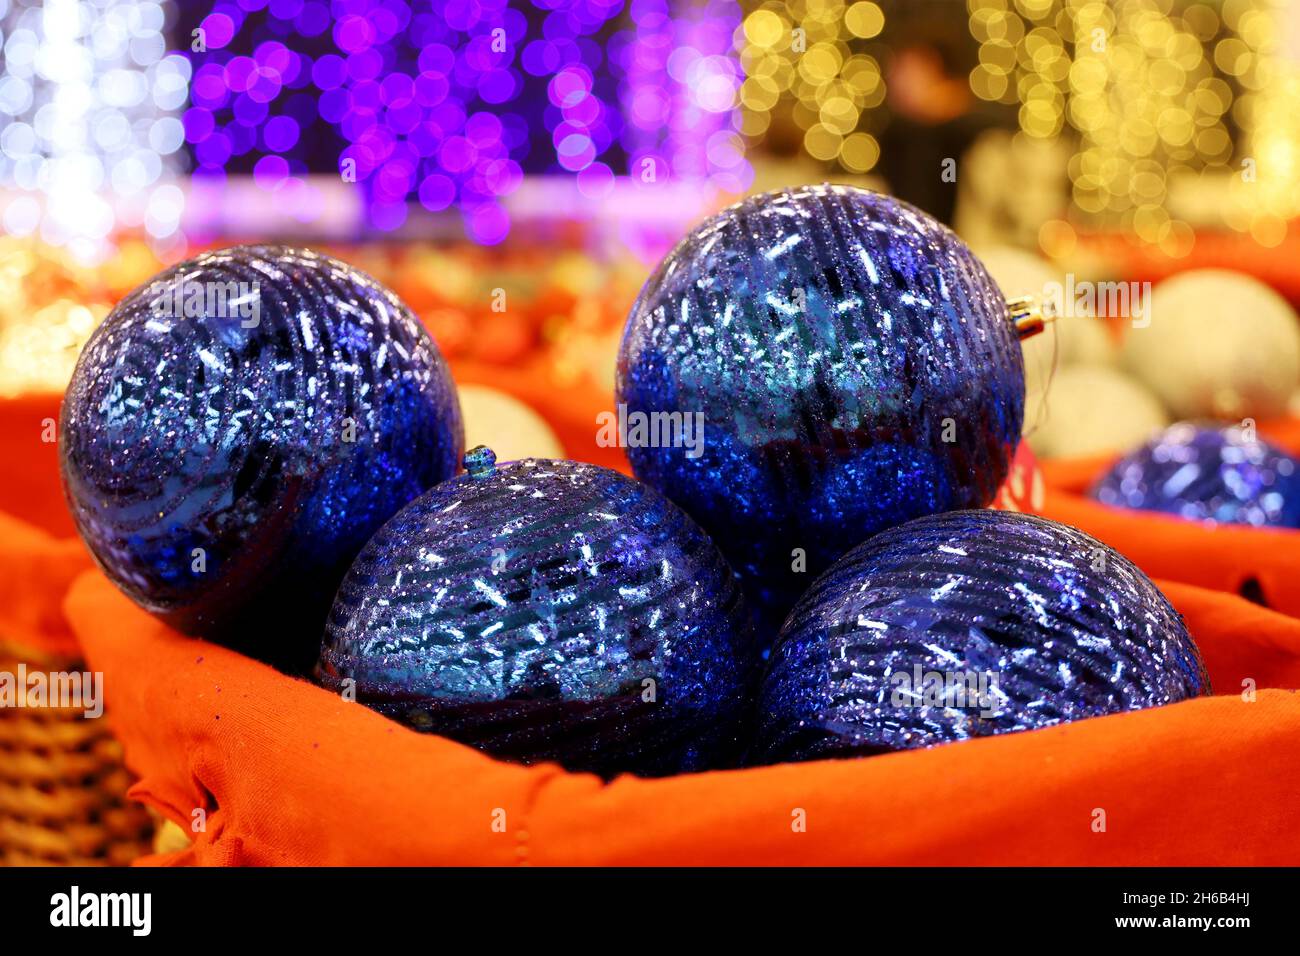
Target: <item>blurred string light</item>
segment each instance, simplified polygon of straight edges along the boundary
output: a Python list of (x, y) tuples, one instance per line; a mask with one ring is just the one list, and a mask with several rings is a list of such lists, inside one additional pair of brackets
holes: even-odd
[[(186, 134), (196, 156), (199, 176), (219, 179), (234, 162), (251, 163), (254, 182), (300, 219), (310, 220), (320, 207), (307, 172), (325, 156), (345, 181), (356, 182), (364, 192), (369, 225), (380, 230), (395, 230), (405, 222), (411, 200), (434, 212), (458, 204), (472, 239), (489, 243), (501, 240), (510, 225), (498, 199), (516, 188), (523, 174), (513, 156), (527, 149), (528, 129), (521, 115), (503, 107), (516, 97), (523, 83), (517, 55), (527, 26), (522, 15), (499, 0), (447, 0), (436, 13), (427, 5), (390, 0), (219, 0), (199, 24), (205, 47), (190, 54), (195, 63), (192, 105), (185, 115)], [(300, 39), (291, 47), (281, 37)]]
[[(1231, 33), (1215, 47), (1215, 61), (1227, 73), (1238, 77), (1243, 89), (1232, 110), (1245, 134), (1241, 174), (1230, 179), (1232, 202), (1227, 213), (1229, 225), (1241, 231), (1248, 231), (1264, 246), (1280, 245), (1287, 233), (1287, 221), (1300, 215), (1300, 50), (1285, 50), (1282, 37), (1299, 32), (1300, 11), (1291, 10), (1291, 31), (1286, 30), (1287, 9), (1282, 0), (1252, 3), (1228, 0), (1220, 12), (1224, 25)], [(1212, 9), (1201, 15), (1208, 21)]]
[[(311, 220), (321, 204), (305, 177), (308, 167), (304, 156), (310, 149), (338, 149), (332, 137), (311, 139), (308, 133), (319, 125), (331, 86), (314, 87), (312, 58), (294, 49), (327, 33), (332, 23), (326, 3), (278, 0), (270, 3), (265, 22), (257, 23), (252, 19), (269, 4), (265, 0), (217, 0), (198, 24), (197, 47), (185, 50), (194, 68), (189, 107), (183, 115), (184, 131), (196, 162), (196, 182), (206, 185), (223, 180), (227, 167), (248, 158), (255, 185), (272, 196), (279, 212), (303, 220)], [(243, 34), (249, 54), (237, 54), (229, 48)], [(186, 34), (178, 39), (189, 44), (192, 37)]]
[(181, 57), (167, 55), (163, 34), (168, 6), (159, 0), (0, 0), (0, 40), (3, 44), (3, 74), (0, 78), (0, 185), (8, 192), (2, 223), (11, 235), (36, 235), (87, 260), (105, 255), (115, 228), (142, 227), (153, 240), (168, 241), (177, 235), (184, 203), (183, 193), (169, 178), (183, 144), (183, 130), (175, 114), (186, 101), (190, 65)]
[(560, 169), (575, 174), (580, 191), (590, 198), (602, 198), (613, 189), (614, 173), (606, 158), (621, 133), (621, 115), (611, 107), (617, 95), (617, 80), (598, 36), (622, 11), (623, 0), (587, 0), (573, 3), (565, 0), (536, 0), (535, 6), (548, 11), (542, 23), (542, 37), (531, 39), (523, 49), (524, 72), (546, 83), (546, 103), (543, 116), (556, 163)]
[(672, 178), (711, 183), (726, 192), (743, 193), (753, 181), (753, 171), (745, 157), (746, 145), (740, 131), (742, 119), (736, 107), (742, 76), (733, 48), (733, 37), (741, 12), (736, 0), (717, 0), (673, 5), (664, 0), (631, 0), (630, 11), (633, 27), (619, 36), (623, 48), (615, 54), (624, 76), (619, 97), (625, 122), (621, 139), (628, 157), (628, 171), (634, 182), (656, 182)]
[(96, 270), (73, 255), (70, 246), (54, 247), (31, 236), (17, 237), (0, 237), (0, 397), (9, 397), (37, 390), (56, 392), (65, 388), (83, 343), (109, 309), (107, 291), (95, 280)]
[[(1245, 130), (1255, 129), (1264, 149), (1284, 167), (1292, 135), (1264, 133), (1260, 120), (1295, 108), (1295, 99), (1273, 98), (1269, 68), (1261, 66), (1259, 51), (1267, 46), (1269, 31), (1276, 29), (1272, 0), (1176, 3), (1167, 0), (968, 0), (969, 28), (980, 45), (979, 64), (970, 75), (971, 88), (981, 99), (1019, 105), (1019, 124), (1024, 135), (1045, 140), (1069, 135), (1077, 144), (1069, 165), (1073, 218), (1131, 233), (1173, 255), (1185, 255), (1194, 243), (1191, 226), (1169, 215), (1170, 185), (1178, 178), (1229, 173), (1235, 155), (1228, 124), (1235, 119)], [(1242, 190), (1254, 196), (1255, 208), (1236, 213), (1230, 223), (1280, 241), (1279, 231), (1266, 225), (1268, 197), (1261, 191)], [(1069, 222), (1046, 223), (1041, 238), (1049, 253), (1068, 247), (1075, 233)], [(1286, 208), (1295, 200), (1296, 178), (1279, 179), (1276, 192), (1291, 191)]]
[(529, 141), (527, 123), (510, 105), (524, 86), (520, 57), (527, 26), (524, 16), (501, 0), (447, 0), (436, 14), (424, 5), (390, 0), (336, 0), (331, 9), (340, 19), (333, 33), (341, 54), (329, 58), (340, 79), (328, 106), (322, 98), (322, 114), (337, 125), (348, 143), (341, 158), (356, 160), (358, 180), (366, 187), (371, 225), (383, 230), (399, 227), (407, 217), (407, 198), (414, 195), (426, 209), (437, 211), (457, 203), (470, 239), (489, 245), (503, 240), (511, 224), (500, 200), (515, 190), (523, 177), (518, 159)]
[(884, 30), (885, 16), (879, 4), (865, 0), (845, 3), (840, 0), (767, 0), (747, 15), (734, 36), (745, 78), (739, 93), (743, 110), (741, 130), (751, 141), (762, 142), (774, 120), (792, 122), (802, 133), (804, 150), (817, 160), (836, 161), (847, 171), (864, 174), (875, 166), (881, 152), (871, 124), (871, 111), (885, 100), (885, 84), (878, 59), (863, 52), (854, 52), (855, 41), (874, 39)]
[[(184, 122), (202, 174), (219, 178), (235, 156), (251, 159), (257, 184), (310, 212), (313, 207), (304, 173), (323, 150), (304, 141), (316, 117), (336, 130), (339, 171), (363, 188), (371, 227), (393, 230), (405, 223), (412, 199), (430, 211), (458, 208), (470, 238), (485, 245), (500, 242), (511, 228), (505, 199), (520, 186), (524, 167), (573, 176), (582, 194), (596, 200), (611, 194), (618, 176), (652, 170), (650, 181), (703, 180), (728, 189), (747, 183), (734, 103), (740, 75), (729, 40), (740, 15), (735, 0), (495, 0), (445, 0), (437, 4), (388, 0), (219, 0), (202, 23), (207, 49), (194, 52), (193, 104)], [(321, 38), (314, 52), (288, 48), (279, 38), (290, 32)], [(612, 30), (626, 12), (629, 29)], [(235, 40), (249, 55), (234, 55)]]

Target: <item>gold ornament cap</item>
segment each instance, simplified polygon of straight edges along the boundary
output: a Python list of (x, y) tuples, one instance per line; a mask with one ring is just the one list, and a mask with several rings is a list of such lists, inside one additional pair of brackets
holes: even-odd
[(1018, 338), (1023, 339), (1029, 338), (1044, 331), (1046, 325), (1057, 320), (1057, 311), (1054, 303), (1046, 296), (1039, 297), (1026, 295), (1013, 298), (1007, 301), (1009, 317), (1016, 331)]

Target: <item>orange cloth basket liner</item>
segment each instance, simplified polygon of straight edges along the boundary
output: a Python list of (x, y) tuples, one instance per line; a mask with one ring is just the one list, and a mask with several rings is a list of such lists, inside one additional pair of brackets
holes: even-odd
[[(445, 739), (415, 733), (368, 710), (218, 646), (179, 635), (132, 604), (100, 574), (68, 531), (52, 451), (33, 456), (27, 430), (0, 483), (0, 634), (46, 648), (80, 646), (92, 669), (104, 672), (108, 709), (138, 782), (131, 792), (193, 835), (191, 847), (144, 861), (171, 864), (475, 865), (914, 864), (1300, 864), (1300, 621), (1280, 611), (1300, 612), (1300, 532), (1215, 529), (1101, 508), (1078, 494), (1097, 467), (1049, 465), (1045, 514), (1079, 526), (1125, 552), (1149, 572), (1184, 616), (1204, 655), (1218, 696), (1055, 727), (886, 756), (704, 773), (657, 780), (622, 777), (609, 782), (549, 765), (526, 767), (504, 763)], [(57, 399), (0, 404), (0, 435), (36, 428)], [(1273, 610), (1212, 588), (1234, 590), (1253, 576)]]

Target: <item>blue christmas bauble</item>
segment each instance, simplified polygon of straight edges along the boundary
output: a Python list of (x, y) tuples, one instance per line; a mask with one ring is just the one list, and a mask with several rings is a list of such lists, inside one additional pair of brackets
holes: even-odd
[(1243, 431), (1240, 427), (1201, 426), (1183, 422), (1170, 427), (1116, 463), (1095, 483), (1090, 496), (1105, 504), (1134, 509), (1161, 512), (1195, 520), (1261, 526), (1300, 528), (1300, 462), (1280, 449)]
[(215, 639), (282, 666), (310, 666), (335, 590), (356, 554), (372, 533), (408, 501), (456, 472), (463, 442), (459, 406), (443, 357), (421, 324), (391, 292), (347, 264), (315, 252), (277, 247), (241, 247), (206, 253), (170, 269), (126, 297), (96, 330), (80, 357), (62, 407), (61, 462), (67, 498), (80, 533), (105, 573), (136, 602), (185, 632)]
[(755, 650), (740, 590), (720, 553), (691, 519), (652, 489), (610, 470), (578, 462), (528, 459), (496, 467), (491, 453), (481, 447), (465, 455), (468, 473), (433, 489), (394, 517), (367, 545), (346, 577), (331, 614), (317, 672), (325, 687), (352, 689), (357, 700), (416, 728), (441, 734), (505, 758), (528, 762), (554, 760), (573, 770), (654, 775), (713, 767), (735, 757)]
[(1180, 617), (1148, 577), (1118, 553), (1076, 529), (1035, 516), (993, 511), (958, 511), (918, 519), (879, 534), (837, 561), (796, 604), (773, 649), (761, 693), (754, 761), (767, 762), (869, 754), (922, 747), (1165, 704), (1211, 692), (1198, 651)]
[(684, 508), (713, 536), (742, 577), (754, 602), (776, 623), (816, 574), (874, 532), (935, 511), (988, 505), (1006, 475), (1023, 423), (1024, 381), (1020, 344), (1003, 295), (981, 263), (949, 229), (905, 202), (844, 186), (811, 186), (752, 197), (701, 224), (668, 255), (645, 285), (629, 317), (618, 364), (619, 429), (635, 474)]

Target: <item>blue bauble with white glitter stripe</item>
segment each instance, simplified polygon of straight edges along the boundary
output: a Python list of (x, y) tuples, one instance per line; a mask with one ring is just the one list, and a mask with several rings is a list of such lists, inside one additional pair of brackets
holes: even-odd
[(456, 472), (463, 444), (459, 406), (446, 363), (420, 322), (389, 290), (344, 262), (308, 250), (252, 246), (209, 252), (169, 269), (127, 296), (96, 330), (81, 355), (63, 403), (60, 454), (66, 494), (79, 532), (107, 576), (137, 603), (187, 633), (209, 637), (289, 669), (310, 667), (335, 590), (353, 559), (372, 533), (408, 501)]
[[(669, 254), (645, 285), (629, 317), (618, 365), (618, 395), (628, 419), (643, 415), (645, 440), (626, 449), (636, 475), (684, 508), (711, 533), (744, 580), (754, 602), (774, 626), (816, 575), (847, 550), (876, 532), (927, 513), (988, 505), (1007, 473), (1023, 422), (1024, 380), (1020, 345), (1003, 296), (977, 257), (945, 226), (906, 203), (870, 191), (840, 186), (810, 186), (752, 197), (702, 223)], [(690, 435), (677, 424), (702, 414), (703, 442), (676, 440)]]
[(1168, 704), (1212, 693), (1202, 658), (1180, 615), (1145, 574), (1122, 556), (1079, 530), (1032, 515), (973, 509), (923, 517), (877, 535), (840, 559), (803, 595), (783, 626), (764, 677), (751, 762), (766, 763), (879, 754), (1031, 729)]
[(659, 775), (721, 766), (737, 759), (756, 652), (740, 587), (720, 553), (694, 521), (653, 489), (608, 469), (573, 461), (531, 459), (498, 465), (490, 451), (480, 446), (466, 455), (466, 474), (436, 487), (395, 516), (367, 544), (344, 581), (332, 611), (317, 670), (320, 682), (417, 729), (450, 737), (500, 757), (524, 762), (555, 761), (572, 770)]

